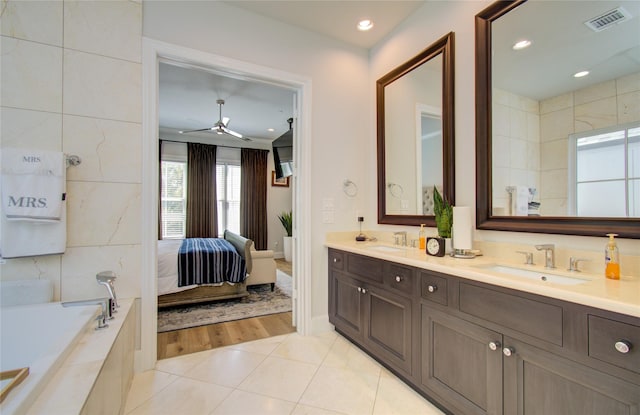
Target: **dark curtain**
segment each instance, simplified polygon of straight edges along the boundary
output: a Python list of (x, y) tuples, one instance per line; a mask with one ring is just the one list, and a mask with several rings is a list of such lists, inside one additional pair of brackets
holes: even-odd
[(254, 241), (255, 249), (262, 250), (267, 249), (267, 162), (268, 150), (260, 150), (243, 148), (241, 152), (241, 191), (240, 214), (240, 229), (243, 236)]
[(162, 237), (162, 149), (163, 141), (161, 140), (159, 141), (158, 154), (158, 187), (159, 192), (158, 195), (158, 240), (164, 239)]
[(187, 199), (186, 232), (186, 238), (214, 238), (218, 236), (217, 227), (216, 166), (216, 146), (196, 143), (188, 143), (187, 182)]

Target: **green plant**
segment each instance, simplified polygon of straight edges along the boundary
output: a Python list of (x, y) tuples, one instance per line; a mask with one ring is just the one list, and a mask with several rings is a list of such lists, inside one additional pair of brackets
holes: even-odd
[(453, 220), (453, 211), (452, 207), (447, 200), (442, 197), (434, 185), (434, 208), (436, 225), (438, 230), (438, 235), (443, 238), (451, 238), (451, 231)]
[(292, 212), (290, 211), (288, 212), (283, 212), (280, 216), (279, 214), (278, 218), (282, 224), (285, 229), (287, 236), (291, 237), (292, 235)]

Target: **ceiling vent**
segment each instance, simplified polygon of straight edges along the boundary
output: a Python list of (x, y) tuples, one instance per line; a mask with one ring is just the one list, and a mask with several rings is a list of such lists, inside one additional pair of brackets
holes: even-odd
[(588, 27), (594, 31), (599, 32), (608, 28), (614, 25), (625, 21), (631, 18), (631, 14), (622, 7), (618, 7), (590, 20), (585, 23)]

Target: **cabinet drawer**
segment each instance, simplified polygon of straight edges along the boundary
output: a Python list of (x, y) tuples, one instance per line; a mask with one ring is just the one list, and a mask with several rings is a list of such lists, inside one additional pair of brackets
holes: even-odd
[(383, 269), (383, 261), (373, 258), (353, 254), (349, 254), (346, 259), (347, 265), (347, 272), (351, 274), (377, 282), (382, 283)]
[[(588, 333), (589, 345), (589, 356), (594, 358), (635, 372), (640, 374), (640, 327), (634, 325), (621, 322), (592, 315), (589, 315), (588, 319), (589, 335)], [(625, 353), (623, 353), (625, 346), (628, 346), (629, 350)], [(623, 351), (619, 351), (616, 347), (617, 342), (622, 342), (617, 346)]]
[(527, 335), (561, 346), (563, 345), (562, 331), (563, 327), (563, 309), (559, 306), (465, 283), (460, 283), (460, 311), (475, 316)]
[(329, 264), (330, 268), (341, 270), (343, 270), (344, 262), (344, 256), (343, 252), (338, 251), (331, 249), (329, 251)]
[(447, 279), (443, 277), (428, 273), (422, 272), (421, 275), (421, 295), (423, 299), (435, 302), (447, 306)]
[(412, 294), (414, 290), (413, 277), (413, 270), (410, 268), (389, 264), (386, 269), (383, 278), (384, 282), (387, 286), (398, 290), (408, 294)]

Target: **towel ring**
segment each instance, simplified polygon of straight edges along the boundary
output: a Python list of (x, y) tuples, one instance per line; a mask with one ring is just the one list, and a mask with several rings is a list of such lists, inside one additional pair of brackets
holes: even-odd
[(400, 198), (403, 194), (403, 189), (401, 185), (394, 183), (390, 182), (387, 184), (387, 188), (388, 188), (391, 195), (397, 198)]
[(77, 166), (81, 164), (81, 159), (79, 156), (75, 155), (67, 155), (66, 158), (66, 162), (67, 166)]
[(343, 192), (349, 197), (355, 197), (358, 193), (358, 188), (356, 184), (352, 181), (348, 179), (345, 179), (343, 183)]

